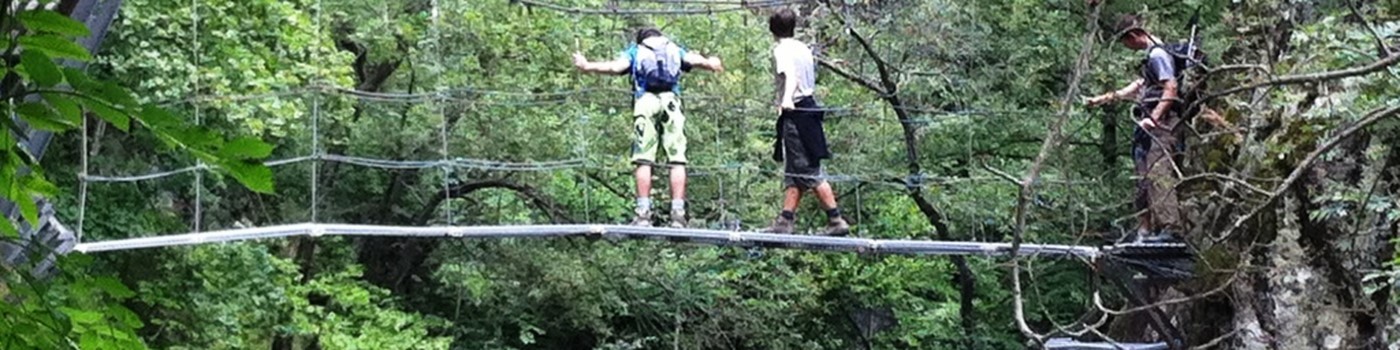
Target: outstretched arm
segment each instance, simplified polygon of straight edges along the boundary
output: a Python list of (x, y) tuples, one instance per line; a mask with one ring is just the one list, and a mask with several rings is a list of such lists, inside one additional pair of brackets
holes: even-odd
[(719, 57), (715, 56), (708, 57), (698, 54), (688, 52), (683, 58), (684, 62), (692, 66), (715, 72), (723, 72), (724, 70), (722, 63)]
[(1121, 99), (1131, 96), (1139, 91), (1146, 82), (1142, 79), (1138, 79), (1121, 89), (1090, 98), (1085, 103), (1090, 106), (1095, 106)]
[(602, 74), (618, 74), (625, 73), (630, 67), (630, 63), (626, 60), (621, 59), (610, 61), (591, 62), (584, 56), (580, 53), (573, 54), (573, 63), (576, 68), (582, 72)]

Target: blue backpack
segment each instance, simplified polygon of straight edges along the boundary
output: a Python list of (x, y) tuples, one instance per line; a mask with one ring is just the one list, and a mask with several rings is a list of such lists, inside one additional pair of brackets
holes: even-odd
[(681, 49), (665, 37), (653, 37), (642, 41), (638, 46), (634, 60), (633, 72), (637, 77), (642, 89), (648, 92), (668, 92), (673, 90), (679, 83), (682, 66), (681, 57)]

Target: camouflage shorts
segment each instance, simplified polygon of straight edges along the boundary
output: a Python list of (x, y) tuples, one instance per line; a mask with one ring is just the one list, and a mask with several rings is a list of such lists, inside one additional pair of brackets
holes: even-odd
[(686, 138), (684, 134), (685, 118), (681, 111), (681, 102), (675, 93), (644, 93), (634, 101), (634, 134), (631, 160), (636, 164), (655, 164), (659, 148), (664, 148), (669, 164), (686, 164)]

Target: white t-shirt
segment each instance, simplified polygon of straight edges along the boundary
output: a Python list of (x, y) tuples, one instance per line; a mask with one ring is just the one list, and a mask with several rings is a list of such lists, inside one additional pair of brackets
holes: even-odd
[(776, 88), (777, 86), (778, 102), (782, 97), (784, 84), (783, 75), (790, 76), (796, 78), (796, 87), (792, 100), (796, 102), (804, 97), (812, 96), (815, 92), (816, 84), (815, 61), (810, 47), (800, 41), (790, 38), (780, 39), (773, 49)]

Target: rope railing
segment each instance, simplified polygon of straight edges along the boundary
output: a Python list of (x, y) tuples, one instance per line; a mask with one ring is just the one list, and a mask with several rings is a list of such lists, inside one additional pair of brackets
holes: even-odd
[[(557, 160), (522, 162), (508, 162), (482, 159), (454, 158), (435, 160), (394, 160), (330, 154), (319, 154), (294, 157), (263, 162), (265, 166), (274, 167), (307, 162), (322, 161), (389, 170), (419, 170), (444, 168), (468, 170), (521, 172), (542, 172), (572, 169), (611, 171), (630, 171), (630, 167), (620, 166), (609, 166), (592, 163), (587, 158), (573, 158)], [(830, 174), (819, 176), (786, 173), (782, 171), (766, 169), (757, 164), (741, 163), (730, 163), (721, 165), (692, 164), (685, 167), (702, 172), (690, 173), (690, 177), (703, 177), (720, 173), (734, 173), (746, 171), (774, 176), (787, 176), (825, 179), (831, 182), (871, 183), (892, 185), (904, 188), (913, 187), (920, 188), (930, 186), (979, 181), (1001, 181), (995, 176), (968, 177), (942, 177), (923, 175), (910, 176), (894, 173)], [(193, 172), (214, 170), (215, 166), (205, 164), (143, 174), (125, 175), (80, 175), (80, 180), (89, 183), (126, 183), (156, 180)], [(655, 167), (666, 169), (673, 165), (656, 163)]]
[[(530, 92), (466, 87), (460, 87), (424, 93), (372, 92), (333, 86), (310, 85), (306, 87), (252, 94), (228, 95), (207, 95), (175, 100), (160, 101), (156, 104), (167, 106), (184, 103), (238, 102), (326, 93), (363, 100), (379, 102), (422, 103), (467, 102), (480, 105), (518, 106), (560, 104), (579, 100), (578, 96), (586, 95), (594, 99), (599, 93), (616, 94), (620, 97), (629, 97), (632, 92), (626, 89), (610, 88), (591, 88), (555, 91)], [(799, 107), (799, 111), (819, 111), (841, 115), (846, 115), (869, 111), (898, 110), (918, 114), (929, 114), (945, 116), (985, 116), (1030, 115), (1036, 112), (1026, 110), (1004, 109), (951, 109), (939, 107), (912, 105), (891, 106), (883, 102), (872, 102), (867, 104), (804, 109)], [(726, 109), (743, 112), (771, 112), (771, 102), (752, 97), (738, 98), (738, 102), (750, 102), (752, 105), (733, 105)], [(689, 100), (726, 100), (731, 98), (726, 96), (695, 93), (686, 93), (682, 97)], [(503, 96), (533, 99), (524, 101), (502, 101), (481, 98), (490, 96)], [(631, 106), (619, 100), (610, 100), (621, 106)], [(771, 118), (766, 114), (755, 114), (764, 118)], [(535, 99), (542, 97), (556, 97), (553, 99)]]

